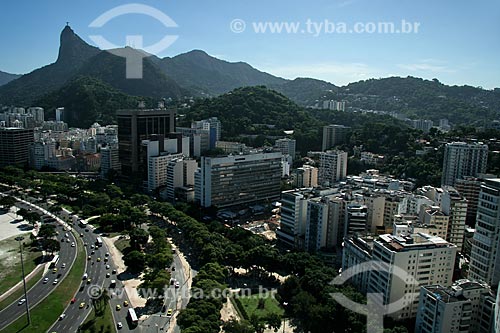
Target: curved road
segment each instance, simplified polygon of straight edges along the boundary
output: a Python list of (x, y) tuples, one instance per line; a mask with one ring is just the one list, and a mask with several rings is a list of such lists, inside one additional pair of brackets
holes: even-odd
[[(56, 266), (59, 270), (55, 273), (53, 273), (51, 268), (43, 277), (49, 278), (48, 283), (43, 283), (43, 279), (37, 282), (27, 293), (27, 301), (30, 309), (34, 308), (39, 303), (52, 292), (57, 285), (52, 284), (56, 278), (59, 280), (58, 285), (66, 277), (76, 257), (77, 247), (71, 247), (71, 243), (76, 241), (74, 237), (70, 231), (65, 231), (62, 225), (58, 225), (56, 229), (59, 233), (57, 237), (60, 241), (67, 232), (69, 241), (61, 242), (61, 250), (59, 254), (60, 257), (59, 262)], [(0, 313), (0, 330), (4, 329), (8, 325), (16, 320), (23, 315), (25, 315), (25, 305), (19, 306), (16, 299), (16, 301), (4, 309)], [(18, 205), (21, 207), (35, 209), (41, 215), (47, 212), (41, 209), (21, 201)], [(46, 214), (43, 215), (45, 223), (53, 223), (55, 219)], [(61, 267), (64, 262), (66, 266), (64, 269)]]

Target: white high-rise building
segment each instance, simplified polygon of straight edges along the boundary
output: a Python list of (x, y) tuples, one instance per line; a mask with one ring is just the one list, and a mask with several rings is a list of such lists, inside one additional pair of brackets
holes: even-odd
[(198, 167), (196, 160), (180, 158), (175, 158), (170, 160), (167, 164), (166, 193), (166, 199), (171, 201), (175, 201), (175, 192), (176, 188), (190, 186), (194, 186), (194, 175)]
[(281, 212), (280, 225), (276, 232), (277, 239), (292, 248), (303, 248), (304, 244), (303, 237), (305, 233), (307, 216), (307, 194), (299, 190), (291, 190), (289, 191), (282, 192), (281, 197)]
[(473, 239), (470, 260), (470, 265), (469, 278), (472, 279), (484, 281), (490, 285), (495, 286), (499, 284), (500, 280), (500, 243), (499, 239), (500, 231), (500, 178), (494, 179), (486, 179), (481, 187), (477, 208), (476, 229)]
[(419, 299), (420, 286), (438, 284), (449, 287), (452, 283), (453, 271), (457, 247), (441, 238), (421, 233), (402, 237), (388, 234), (382, 235), (374, 241), (373, 254), (373, 260), (386, 264), (390, 267), (398, 267), (405, 272), (405, 276), (399, 276), (392, 271), (377, 270), (371, 273), (368, 285), (368, 292), (382, 294), (384, 304), (390, 304), (402, 299), (403, 303), (402, 309), (389, 315), (392, 319), (408, 319), (416, 317)]
[(458, 280), (450, 287), (446, 287), (439, 285), (424, 286), (421, 290), (418, 310), (415, 328), (415, 333), (492, 333), (492, 322), (494, 297), (490, 288), (487, 284), (468, 280)]
[(441, 184), (454, 186), (456, 179), (459, 179), (465, 176), (472, 176), (476, 177), (481, 173), (485, 173), (487, 168), (488, 146), (481, 143), (473, 143), (455, 142), (446, 144), (444, 154), (442, 177)]
[(320, 163), (318, 180), (320, 185), (330, 186), (347, 178), (347, 162), (348, 156), (347, 152), (330, 150), (325, 152), (320, 153)]
[(153, 191), (167, 184), (167, 167), (169, 162), (173, 159), (178, 158), (182, 158), (183, 154), (165, 154), (167, 155), (151, 156), (148, 159), (148, 190)]
[(468, 201), (455, 189), (453, 187), (445, 186), (443, 188), (443, 194), (441, 200), (441, 208), (444, 213), (449, 216), (447, 236), (446, 240), (456, 245), (459, 252), (462, 252), (466, 222), (468, 205)]

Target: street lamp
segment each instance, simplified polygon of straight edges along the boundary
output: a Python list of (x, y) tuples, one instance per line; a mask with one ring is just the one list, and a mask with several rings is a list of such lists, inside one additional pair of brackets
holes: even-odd
[(25, 237), (19, 236), (15, 238), (19, 243), (21, 256), (22, 276), (23, 281), (24, 293), (24, 297), (26, 300), (25, 304), (26, 308), (27, 317), (28, 323), (29, 326), (31, 322), (31, 321), (28, 302), (26, 285), (25, 276), (24, 266), (23, 257), (22, 240), (23, 242), (24, 238)]

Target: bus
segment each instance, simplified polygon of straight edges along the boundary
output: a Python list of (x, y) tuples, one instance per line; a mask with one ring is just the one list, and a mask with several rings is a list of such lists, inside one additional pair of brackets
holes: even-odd
[(138, 319), (134, 309), (132, 308), (131, 307), (128, 311), (128, 317), (133, 324), (137, 324), (138, 323)]
[(97, 237), (96, 240), (96, 244), (98, 247), (102, 247), (103, 245), (102, 239), (99, 237)]
[(50, 263), (49, 268), (54, 268), (57, 264), (59, 261), (59, 255), (55, 255), (51, 262)]

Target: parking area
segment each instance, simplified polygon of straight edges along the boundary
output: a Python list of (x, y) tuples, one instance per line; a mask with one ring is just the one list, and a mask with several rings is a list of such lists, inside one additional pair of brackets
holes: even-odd
[(17, 207), (11, 207), (9, 212), (4, 211), (0, 211), (0, 241), (14, 236), (28, 232), (32, 231), (32, 226), (28, 223), (24, 221), (19, 216), (19, 221), (16, 217), (16, 213)]

